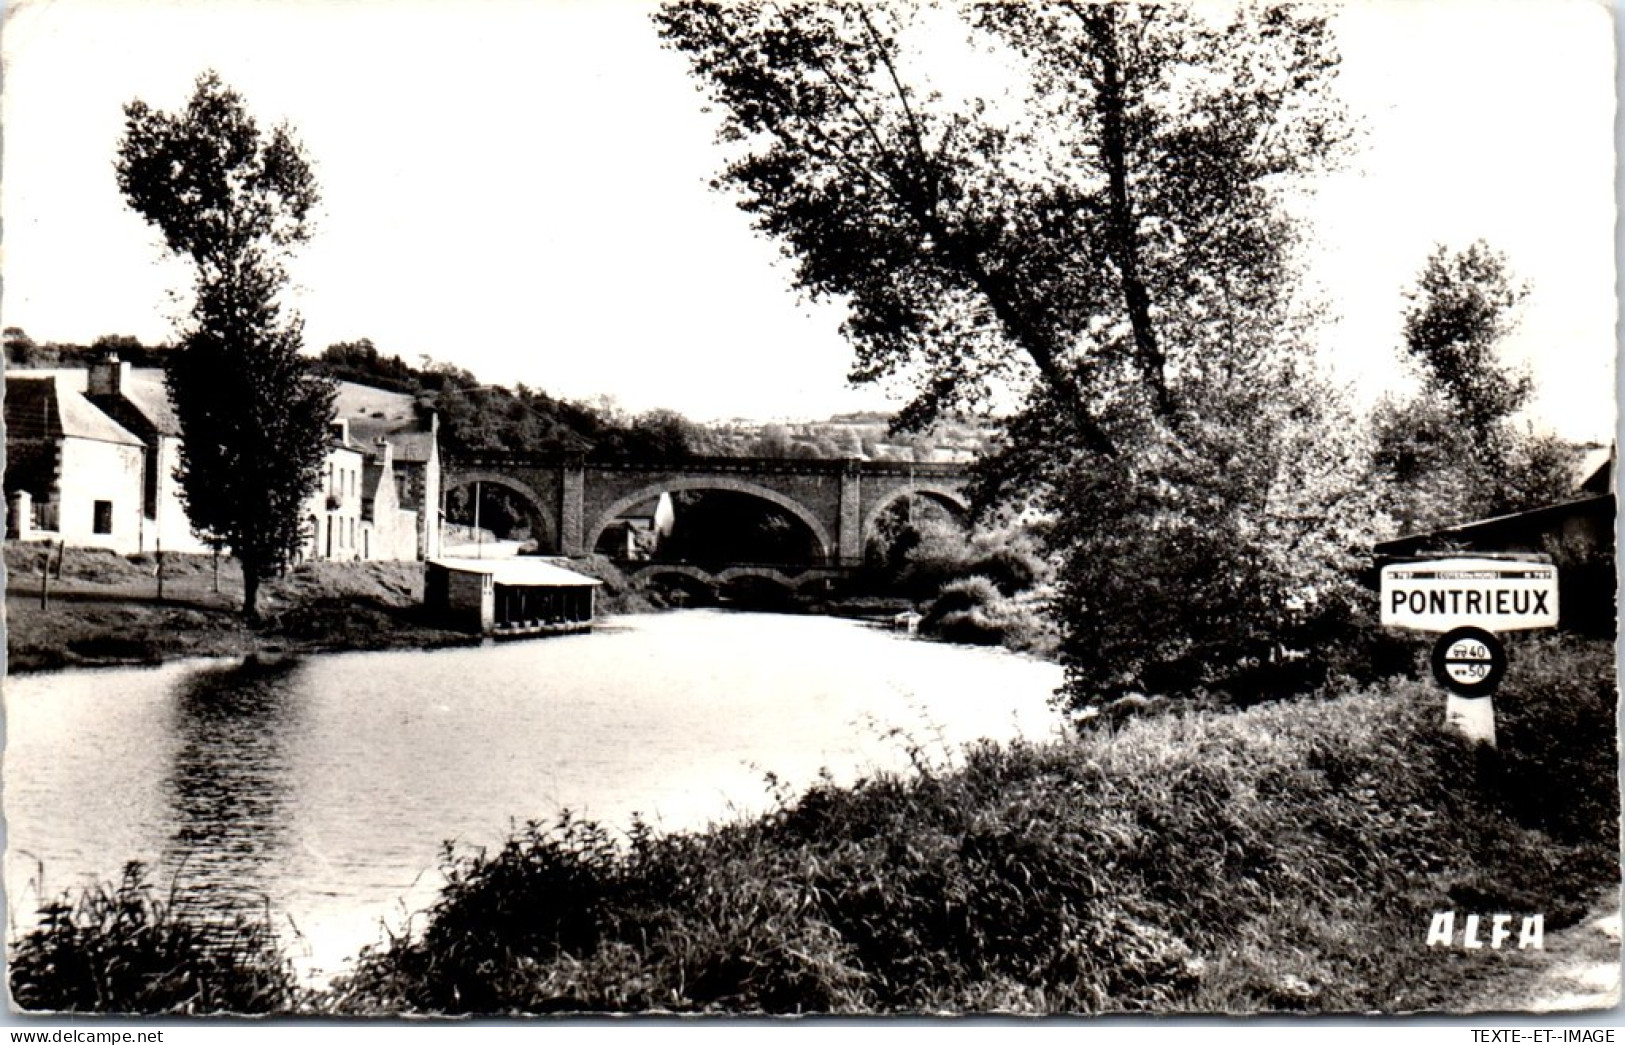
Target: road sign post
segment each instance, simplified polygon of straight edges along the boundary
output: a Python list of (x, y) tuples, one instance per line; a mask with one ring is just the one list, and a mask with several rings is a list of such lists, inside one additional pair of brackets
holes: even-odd
[(1380, 572), (1381, 624), (1387, 626), (1440, 634), (1431, 655), (1434, 678), (1446, 689), (1446, 723), (1471, 741), (1496, 745), (1493, 695), (1507, 671), (1507, 654), (1497, 633), (1556, 627), (1558, 620), (1557, 568), (1548, 561), (1462, 557), (1412, 561), (1384, 566)]
[(1507, 659), (1504, 647), (1495, 635), (1478, 627), (1464, 626), (1446, 633), (1436, 641), (1432, 655), (1433, 675), (1446, 690), (1446, 723), (1470, 740), (1495, 747), (1496, 743), (1495, 717), (1492, 696), (1505, 674)]

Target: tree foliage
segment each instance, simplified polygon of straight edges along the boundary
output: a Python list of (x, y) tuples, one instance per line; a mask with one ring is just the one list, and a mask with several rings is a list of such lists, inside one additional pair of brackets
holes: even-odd
[(138, 367), (161, 367), (165, 364), (170, 345), (144, 345), (135, 336), (123, 334), (107, 334), (99, 336), (89, 346), (54, 342), (37, 343), (19, 327), (7, 327), (4, 332), (5, 360), (8, 367), (19, 369), (58, 368), (87, 368), (111, 352), (116, 353), (119, 359)]
[(1554, 437), (1538, 435), (1519, 425), (1516, 417), (1532, 395), (1533, 383), (1527, 371), (1507, 365), (1498, 355), (1505, 338), (1517, 328), (1520, 306), (1530, 291), (1514, 274), (1506, 256), (1480, 240), (1461, 251), (1437, 246), (1408, 293), (1403, 319), (1404, 352), (1422, 379), (1422, 395), (1380, 404), (1373, 421), (1377, 441), (1374, 470), (1388, 490), (1388, 509), (1404, 532), (1416, 532), (1558, 502), (1572, 496), (1572, 452)]
[(668, 7), (656, 18), (723, 111), (722, 137), (736, 152), (719, 181), (796, 262), (801, 287), (846, 302), (858, 380), (903, 375), (918, 391), (900, 418), (905, 426), (979, 403), (993, 385), (1017, 383), (1023, 407), (1007, 424), (1003, 449), (983, 464), (982, 500), (1018, 503), (1056, 521), (1049, 531), (1060, 559), (1071, 700), (1076, 704), (1151, 686), (1186, 692), (1252, 672), (1313, 623), (1347, 615), (1357, 594), (1349, 568), (1366, 539), (1360, 449), (1339, 437), (1336, 400), (1304, 370), (1308, 311), (1295, 299), (1297, 235), (1285, 197), (1338, 159), (1349, 130), (1332, 88), (1338, 60), (1323, 12), (1285, 5), (1237, 10), (1119, 3), (987, 4), (960, 10), (856, 3), (800, 6), (690, 2)]
[(1485, 438), (1526, 404), (1534, 388), (1529, 373), (1511, 368), (1496, 358), (1498, 344), (1517, 327), (1519, 307), (1529, 291), (1511, 272), (1507, 258), (1481, 240), (1456, 253), (1440, 244), (1428, 259), (1414, 287), (1406, 294), (1410, 303), (1403, 315), (1403, 335), (1407, 354), (1421, 369), (1427, 392), (1445, 400), (1474, 437)]
[(129, 103), (116, 161), (118, 183), (130, 207), (162, 232), (167, 247), (194, 265), (194, 304), (165, 374), (182, 432), (178, 480), (195, 530), (229, 548), (243, 566), (246, 616), (255, 617), (259, 582), (285, 565), (300, 547), (303, 506), (316, 489), (326, 451), (334, 388), (299, 355), (303, 331), (298, 317), (284, 312), (279, 297), (287, 279), (281, 263), (289, 250), (309, 239), (311, 214), (319, 198), (310, 163), (285, 125), (263, 134), (240, 96), (210, 71), (200, 76), (185, 110), (172, 114), (155, 110), (139, 100)]

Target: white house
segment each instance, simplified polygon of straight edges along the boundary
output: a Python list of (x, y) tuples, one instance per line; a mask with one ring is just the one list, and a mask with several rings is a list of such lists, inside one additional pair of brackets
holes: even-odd
[(7, 375), (4, 409), (7, 457), (4, 485), (8, 508), (8, 535), (21, 539), (48, 537), (80, 546), (103, 547), (122, 553), (140, 552), (147, 542), (142, 493), (147, 449), (142, 441), (94, 406), (68, 382), (47, 373), (43, 376)]

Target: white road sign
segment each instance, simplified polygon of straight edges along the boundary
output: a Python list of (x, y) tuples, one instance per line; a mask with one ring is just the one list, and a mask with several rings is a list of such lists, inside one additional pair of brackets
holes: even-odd
[(1388, 565), (1381, 569), (1381, 623), (1386, 626), (1441, 633), (1465, 626), (1477, 626), (1493, 633), (1556, 627), (1558, 620), (1558, 586), (1556, 566), (1544, 563), (1474, 558), (1453, 558)]

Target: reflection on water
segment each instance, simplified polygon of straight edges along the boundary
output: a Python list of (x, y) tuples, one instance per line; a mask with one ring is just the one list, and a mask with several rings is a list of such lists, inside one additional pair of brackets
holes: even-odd
[(115, 877), (127, 859), (157, 863), (161, 885), (176, 875), (213, 909), (269, 903), (307, 970), (329, 970), (433, 899), (442, 842), (491, 846), (517, 821), (550, 818), (565, 808), (622, 828), (635, 812), (667, 830), (687, 829), (768, 806), (767, 773), (800, 789), (827, 767), (837, 779), (908, 764), (911, 745), (937, 760), (977, 737), (1042, 736), (1056, 728), (1046, 698), (1060, 681), (1060, 669), (1008, 654), (911, 641), (852, 622), (825, 618), (691, 611), (618, 619), (594, 634), (440, 651), (324, 655), (278, 662), (208, 663), (25, 677), (6, 681), (7, 887), (14, 927), (27, 921), (38, 899), (31, 882), (43, 865), (45, 894)]
[(304, 665), (294, 660), (264, 662), (252, 658), (241, 663), (205, 666), (175, 684), (168, 729), (179, 741), (164, 782), (164, 819), (172, 832), (158, 864), (163, 882), (181, 876), (199, 886), (182, 894), (182, 902), (210, 910), (258, 908), (275, 888), (272, 864), (287, 845), (291, 784), (288, 750), (300, 731), (299, 712), (306, 699), (298, 677)]

